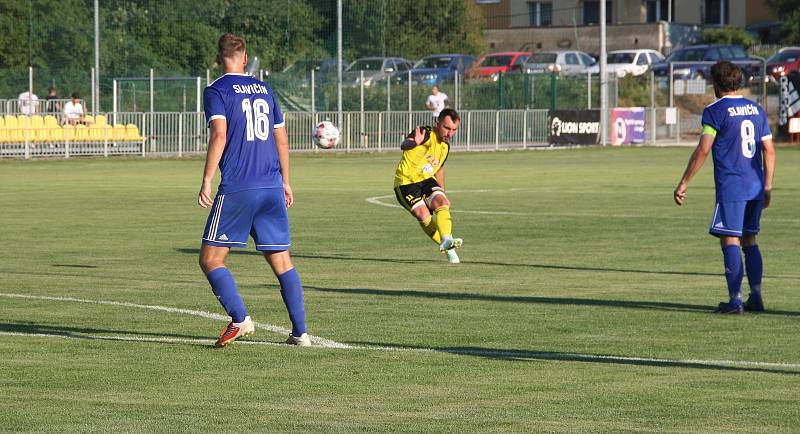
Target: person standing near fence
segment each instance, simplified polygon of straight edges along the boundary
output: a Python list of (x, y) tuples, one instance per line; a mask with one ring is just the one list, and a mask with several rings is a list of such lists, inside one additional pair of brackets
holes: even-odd
[[(203, 95), (206, 118), (210, 129), (208, 150), (198, 200), (199, 205), (205, 208), (211, 207), (202, 239), (199, 262), (213, 292), (232, 320), (215, 343), (215, 347), (222, 347), (255, 331), (255, 325), (249, 316), (232, 275), (224, 264), (231, 247), (246, 247), (249, 235), (254, 239), (256, 249), (261, 252), (280, 283), (282, 297), (288, 311), (292, 329), (286, 344), (308, 346), (312, 344), (306, 330), (303, 288), (289, 254), (290, 238), (287, 208), (292, 206), (294, 198), (289, 182), (289, 146), (283, 116), (270, 86), (244, 73), (248, 60), (245, 40), (236, 34), (225, 34), (218, 41), (217, 61), (226, 73), (206, 87)], [(213, 202), (211, 183), (219, 165), (221, 180)]]
[(426, 101), (426, 108), (433, 113), (434, 122), (438, 121), (439, 114), (446, 108), (448, 100), (448, 96), (444, 93), (440, 91), (438, 85), (432, 86), (431, 95), (429, 95)]
[[(760, 105), (737, 94), (742, 80), (742, 72), (740, 68), (728, 61), (720, 61), (711, 67), (715, 94), (719, 99), (705, 108), (702, 117), (702, 133), (698, 144), (674, 193), (674, 200), (679, 207), (685, 202), (688, 183), (700, 169), (711, 151), (713, 160), (716, 195), (716, 206), (709, 230), (710, 234), (720, 239), (729, 297), (729, 301), (719, 303), (716, 313), (726, 314), (742, 314), (745, 310), (757, 312), (764, 311), (761, 287), (763, 263), (756, 236), (759, 232), (762, 209), (769, 207), (775, 166), (775, 151), (766, 113)], [(751, 293), (744, 303), (741, 286), (745, 268)], [(744, 266), (741, 258), (744, 251)]]

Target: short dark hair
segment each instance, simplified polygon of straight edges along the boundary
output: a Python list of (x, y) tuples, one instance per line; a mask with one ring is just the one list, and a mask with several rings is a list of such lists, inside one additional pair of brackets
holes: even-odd
[(81, 97), (79, 93), (77, 92), (73, 92), (71, 95), (72, 98), (75, 99), (80, 99)]
[(457, 122), (460, 121), (460, 117), (458, 113), (454, 109), (450, 108), (444, 108), (440, 113), (437, 119), (438, 122), (443, 122), (443, 121), (446, 117), (450, 117), (453, 122)]
[(723, 60), (718, 62), (711, 67), (711, 73), (714, 83), (721, 92), (730, 92), (738, 90), (741, 86), (742, 80), (742, 70), (734, 64), (728, 61)]
[(232, 33), (223, 34), (218, 41), (218, 54), (217, 52), (218, 61), (221, 65), (223, 58), (230, 58), (234, 56), (238, 53), (244, 53), (246, 50), (246, 43), (243, 37)]

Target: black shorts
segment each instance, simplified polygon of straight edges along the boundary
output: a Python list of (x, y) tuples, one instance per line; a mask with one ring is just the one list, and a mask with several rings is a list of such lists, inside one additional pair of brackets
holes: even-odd
[(444, 193), (444, 189), (439, 185), (435, 178), (432, 177), (416, 183), (401, 185), (394, 188), (397, 200), (403, 207), (410, 211), (421, 203), (426, 204), (436, 192)]

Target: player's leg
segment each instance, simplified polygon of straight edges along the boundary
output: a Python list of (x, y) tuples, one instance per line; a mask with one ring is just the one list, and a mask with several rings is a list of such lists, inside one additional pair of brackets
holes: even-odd
[(251, 231), (251, 235), (255, 241), (257, 250), (261, 251), (279, 282), (281, 288), (280, 292), (292, 324), (292, 331), (286, 343), (304, 346), (311, 345), (310, 339), (307, 334), (303, 290), (299, 275), (293, 264), (288, 250), (290, 245), (290, 234), (288, 216), (284, 200), (283, 190), (279, 188), (273, 189), (260, 189), (259, 206), (258, 210), (255, 214)]
[(725, 274), (728, 289), (729, 301), (720, 303), (716, 312), (721, 313), (736, 313), (741, 314), (743, 310), (743, 304), (741, 286), (743, 278), (743, 266), (740, 237), (742, 236), (742, 228), (744, 217), (744, 208), (745, 202), (721, 202), (716, 205), (715, 212), (709, 231), (712, 235), (719, 237), (723, 258)]
[(214, 345), (219, 346), (224, 346), (242, 336), (246, 336), (254, 332), (254, 326), (247, 312), (235, 281), (232, 275), (224, 264), (231, 247), (245, 247), (246, 243), (250, 221), (248, 217), (248, 200), (237, 193), (230, 195), (218, 195), (210, 212), (204, 232), (199, 258), (200, 267), (206, 276), (217, 299), (231, 318), (230, 322)]
[(419, 223), (421, 228), (430, 239), (438, 245), (441, 241), (441, 237), (436, 223), (426, 205), (423, 195), (420, 183), (412, 184), (395, 187), (395, 194), (398, 202), (416, 218)]
[(742, 247), (745, 259), (745, 267), (750, 289), (750, 293), (744, 305), (745, 310), (756, 312), (763, 312), (764, 308), (761, 290), (761, 286), (763, 271), (763, 262), (761, 253), (757, 243), (756, 236), (760, 230), (760, 218), (763, 205), (763, 201), (749, 201), (745, 209), (744, 227), (743, 228), (744, 235), (742, 239)]

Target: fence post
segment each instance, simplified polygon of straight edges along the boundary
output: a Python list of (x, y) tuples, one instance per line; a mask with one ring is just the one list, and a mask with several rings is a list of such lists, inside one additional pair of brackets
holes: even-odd
[(378, 149), (379, 153), (382, 149), (383, 129), (383, 112), (378, 112)]
[(495, 150), (499, 150), (500, 128), (500, 114), (501, 110), (497, 110), (496, 112), (495, 121)]
[(557, 89), (556, 76), (554, 72), (551, 72), (550, 77), (550, 94), (551, 98), (550, 105), (551, 110), (555, 110), (557, 105)]
[(387, 112), (391, 110), (391, 81), (390, 77), (387, 77), (387, 89), (386, 87), (387, 101), (386, 110)]
[(527, 106), (523, 114), (523, 149), (527, 149), (527, 122), (528, 114), (529, 112)]
[(202, 108), (201, 105), (201, 79), (199, 76), (196, 78), (197, 82), (196, 109), (195, 122), (195, 151), (199, 153), (200, 147), (200, 122), (201, 120), (199, 114)]
[(591, 109), (592, 104), (591, 93), (591, 73), (587, 71), (587, 109)]
[(181, 112), (178, 116), (178, 157), (182, 157), (182, 151), (183, 129), (183, 113)]
[(467, 112), (467, 125), (466, 138), (467, 148), (468, 152), (470, 150), (471, 140), (471, 113), (473, 112), (469, 111), (471, 112)]
[(104, 132), (104, 157), (108, 157), (108, 128), (104, 128), (103, 130)]
[(498, 72), (498, 106), (501, 110), (504, 108), (505, 84), (504, 74), (502, 72)]
[(364, 121), (364, 76), (363, 69), (360, 73), (360, 105), (359, 130), (358, 135), (361, 148), (364, 147), (366, 142), (365, 140)]
[(69, 158), (70, 156), (70, 132), (74, 132), (76, 130), (72, 129), (69, 129), (65, 131), (65, 158)]
[(413, 127), (412, 122), (412, 109), (413, 111), (412, 102), (412, 76), (410, 68), (407, 73), (408, 85), (408, 128), (409, 132), (412, 127)]
[(315, 111), (315, 71), (313, 67), (311, 69), (311, 80), (310, 84), (311, 88), (311, 109), (312, 115)]
[(651, 110), (651, 127), (653, 132), (652, 135), (652, 144), (655, 145), (656, 143), (656, 137), (657, 127), (656, 122), (655, 85), (655, 80), (654, 71), (650, 69), (650, 88)]
[[(25, 140), (24, 142), (25, 148), (25, 159), (29, 159), (31, 153), (30, 148), (29, 137), (30, 125), (22, 131), (24, 131)], [(29, 107), (33, 107), (31, 106), (29, 105)]]

